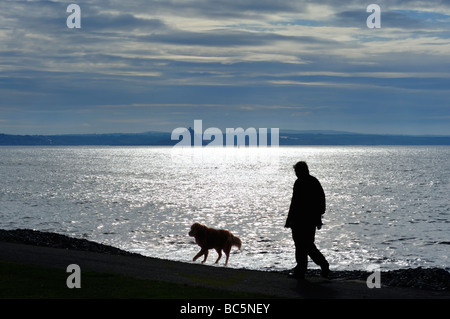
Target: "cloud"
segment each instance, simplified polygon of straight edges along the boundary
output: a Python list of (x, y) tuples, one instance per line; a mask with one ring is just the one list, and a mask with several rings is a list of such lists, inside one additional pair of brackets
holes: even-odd
[[(396, 12), (392, 11), (388, 12), (382, 11), (381, 16), (381, 20), (382, 28), (393, 28), (416, 29), (422, 29), (427, 27), (423, 20), (413, 17), (409, 15), (405, 12)], [(348, 26), (352, 25), (361, 27), (366, 29), (366, 20), (370, 13), (366, 13), (365, 11), (360, 10), (356, 11), (345, 11), (334, 14), (337, 20), (339, 25), (344, 26)]]
[(138, 30), (146, 31), (151, 30), (160, 30), (166, 28), (166, 24), (162, 20), (154, 18), (148, 19), (140, 18), (131, 14), (104, 14), (93, 15), (88, 15), (85, 17), (83, 17), (83, 27), (89, 31), (93, 31), (128, 32)]
[[(448, 78), (450, 43), (450, 1), (378, 1), (382, 9), (382, 29), (374, 30), (366, 28), (366, 4), (359, 1), (247, 0), (191, 0), (137, 1), (80, 0), (82, 29), (70, 29), (66, 27), (68, 1), (19, 1), (5, 0), (0, 3), (0, 117), (0, 131), (9, 123), (35, 123), (37, 130), (45, 130), (45, 125), (37, 125), (46, 116), (45, 124), (52, 128), (52, 119), (62, 121), (76, 133), (78, 120), (80, 131), (87, 122), (90, 129), (109, 130), (113, 126), (100, 119), (115, 121), (118, 130), (129, 131), (136, 119), (156, 118), (170, 130), (170, 123), (179, 124), (196, 116), (207, 118), (214, 126), (239, 126), (225, 121), (263, 121), (265, 127), (295, 128), (299, 125), (348, 125), (349, 121), (361, 121), (357, 127), (369, 127), (371, 115), (391, 104), (393, 109), (409, 110), (416, 126), (421, 116), (431, 108), (439, 118), (450, 100)], [(289, 118), (294, 113), (298, 121), (305, 115), (309, 121), (297, 122)], [(55, 125), (52, 130), (64, 129), (64, 125)], [(107, 112), (119, 112), (114, 117)]]
[(229, 29), (215, 29), (202, 32), (196, 32), (177, 30), (173, 30), (169, 32), (156, 34), (141, 38), (145, 41), (156, 42), (179, 45), (194, 46), (200, 46), (231, 47), (242, 46), (247, 47), (251, 47), (267, 45), (272, 45), (278, 42), (283, 42), (306, 44), (330, 44), (339, 45), (335, 40), (309, 36), (292, 36), (268, 32), (253, 32)]

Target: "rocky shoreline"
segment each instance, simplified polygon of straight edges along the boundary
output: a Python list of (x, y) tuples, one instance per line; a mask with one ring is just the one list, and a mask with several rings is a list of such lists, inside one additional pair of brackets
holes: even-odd
[(56, 248), (69, 249), (94, 252), (115, 255), (120, 255), (141, 257), (145, 257), (138, 254), (125, 251), (118, 248), (94, 242), (84, 239), (73, 238), (65, 235), (55, 233), (38, 231), (36, 230), (26, 229), (4, 230), (0, 229), (0, 241), (16, 243), (39, 246)]
[[(129, 252), (113, 247), (93, 242), (88, 240), (69, 237), (65, 235), (27, 229), (5, 230), (0, 230), (0, 241), (57, 248), (77, 250), (94, 252), (113, 255), (117, 255), (132, 256), (140, 258), (145, 258), (144, 256), (134, 253)], [(418, 288), (425, 290), (450, 291), (450, 272), (443, 269), (435, 268), (411, 268), (386, 271), (381, 273), (381, 284), (385, 286), (396, 287)], [(330, 275), (330, 280), (360, 280), (365, 281), (371, 273), (364, 271), (333, 271)], [(320, 275), (318, 270), (308, 270), (307, 276), (318, 276)]]

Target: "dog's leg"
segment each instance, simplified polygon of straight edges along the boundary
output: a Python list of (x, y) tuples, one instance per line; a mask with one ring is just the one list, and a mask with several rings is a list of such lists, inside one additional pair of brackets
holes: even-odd
[(225, 267), (227, 265), (231, 249), (231, 246), (226, 246), (228, 247), (225, 247), (224, 251), (226, 255)]
[(202, 262), (203, 264), (205, 262), (208, 256), (209, 251), (207, 250), (209, 249), (205, 249), (204, 254), (204, 258)]
[(218, 257), (215, 263), (219, 263), (218, 262), (221, 258), (222, 254), (221, 249), (217, 249), (216, 247), (216, 252), (218, 253)]
[(229, 257), (229, 253), (230, 252), (226, 253), (226, 260), (224, 265), (227, 266), (228, 261)]
[[(195, 261), (201, 256), (204, 254), (205, 254), (205, 250), (202, 248), (200, 252), (193, 258), (193, 261)], [(207, 250), (206, 251), (207, 253)]]

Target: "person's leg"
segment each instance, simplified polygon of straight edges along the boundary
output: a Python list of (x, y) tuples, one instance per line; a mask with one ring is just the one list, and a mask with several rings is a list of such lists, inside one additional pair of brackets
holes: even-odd
[(292, 229), (292, 234), (295, 246), (295, 256), (297, 264), (291, 277), (294, 277), (300, 279), (304, 278), (305, 273), (307, 268), (308, 258), (308, 244), (305, 238), (305, 232), (301, 229), (295, 228), (297, 229)]
[(322, 271), (321, 273), (323, 277), (328, 277), (329, 273), (329, 264), (324, 256), (318, 249), (314, 243), (315, 239), (315, 228), (311, 229), (313, 230), (310, 230), (308, 243), (309, 241), (308, 250), (308, 255), (312, 258), (313, 262), (320, 266)]

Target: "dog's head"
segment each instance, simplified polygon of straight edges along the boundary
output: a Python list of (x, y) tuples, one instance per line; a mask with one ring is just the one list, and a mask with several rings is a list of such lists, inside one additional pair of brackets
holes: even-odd
[(190, 231), (189, 232), (189, 236), (195, 237), (200, 233), (207, 227), (199, 223), (194, 223), (191, 227)]

